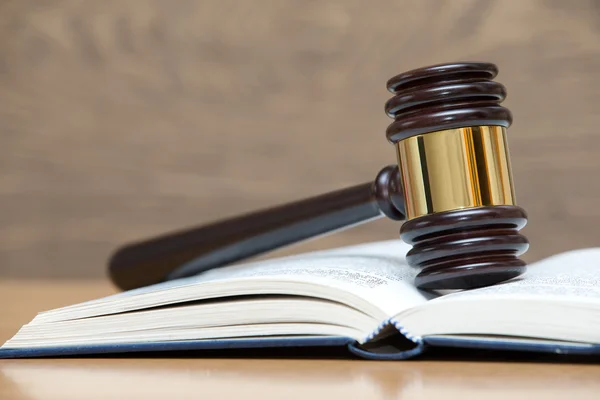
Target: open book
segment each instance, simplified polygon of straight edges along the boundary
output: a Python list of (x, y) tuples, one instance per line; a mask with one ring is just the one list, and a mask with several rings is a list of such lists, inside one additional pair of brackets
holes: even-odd
[(486, 288), (448, 293), (425, 293), (413, 287), (414, 272), (405, 262), (405, 254), (411, 247), (399, 240), (366, 244), (247, 263), (211, 270), (192, 277), (171, 281), (41, 313), (36, 316), (0, 348), (0, 358), (22, 357), (144, 352), (153, 351), (238, 348), (343, 346), (350, 355), (373, 359), (405, 359), (415, 357), (433, 347), (450, 347), (544, 351), (559, 353), (600, 354), (600, 248), (583, 249), (562, 253), (530, 265), (526, 274), (507, 282)]

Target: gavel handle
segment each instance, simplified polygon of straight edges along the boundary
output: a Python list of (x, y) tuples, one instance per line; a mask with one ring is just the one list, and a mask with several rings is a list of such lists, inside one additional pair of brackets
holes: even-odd
[(117, 250), (109, 261), (109, 274), (113, 283), (122, 290), (129, 290), (173, 279), (190, 276), (209, 269), (222, 266), (305, 240), (355, 226), (385, 216), (395, 220), (405, 220), (403, 196), (400, 185), (398, 167), (388, 166), (379, 172), (374, 181), (335, 191), (325, 194), (219, 221), (202, 226), (158, 236), (144, 241), (129, 244)]

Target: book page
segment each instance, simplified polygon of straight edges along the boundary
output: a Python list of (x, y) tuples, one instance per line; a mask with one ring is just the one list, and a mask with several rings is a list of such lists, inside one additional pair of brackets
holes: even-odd
[(435, 301), (441, 301), (474, 296), (516, 297), (517, 296), (556, 299), (562, 301), (569, 299), (580, 301), (600, 301), (600, 248), (591, 248), (571, 251), (556, 255), (531, 264), (525, 274), (508, 282), (484, 288), (449, 294)]
[(388, 316), (394, 315), (400, 311), (426, 302), (425, 296), (413, 286), (415, 272), (404, 262), (408, 246), (404, 243), (398, 240), (353, 246), (304, 254), (212, 270), (201, 275), (197, 279), (255, 279), (284, 280), (317, 284), (340, 289), (359, 296), (379, 308)]
[(122, 310), (129, 309), (126, 302), (140, 304), (151, 298), (155, 300), (170, 295), (178, 300), (179, 295), (172, 295), (178, 291), (186, 290), (188, 294), (192, 292), (196, 298), (214, 298), (233, 293), (237, 295), (285, 294), (326, 293), (332, 288), (347, 293), (346, 298), (356, 296), (370, 303), (380, 311), (374, 317), (387, 318), (407, 309), (426, 302), (426, 296), (413, 286), (415, 272), (405, 263), (405, 254), (411, 247), (399, 240), (392, 240), (289, 256), (213, 269), (191, 277), (171, 281), (125, 292), (62, 309), (102, 306), (111, 303), (118, 303)]

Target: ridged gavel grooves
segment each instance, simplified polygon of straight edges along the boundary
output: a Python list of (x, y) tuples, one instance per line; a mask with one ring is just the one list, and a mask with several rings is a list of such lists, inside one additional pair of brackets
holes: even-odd
[[(402, 225), (400, 235), (403, 240), (414, 247), (407, 254), (407, 262), (419, 271), (415, 284), (423, 289), (465, 289), (492, 285), (520, 275), (525, 271), (526, 264), (518, 257), (528, 250), (529, 242), (519, 231), (527, 224), (527, 214), (522, 208), (515, 205), (494, 205), (460, 209), (434, 213), (409, 220)], [(395, 95), (385, 104), (385, 112), (395, 121), (389, 125), (386, 133), (388, 140), (394, 144), (411, 137), (449, 129), (482, 126), (500, 126), (508, 129), (512, 122), (512, 116), (509, 110), (499, 104), (507, 97), (504, 86), (491, 80), (498, 74), (497, 66), (487, 63), (455, 63), (428, 67), (397, 75), (388, 81), (386, 88)]]
[(206, 270), (230, 264), (308, 239), (344, 229), (382, 217), (404, 222), (399, 236), (412, 247), (406, 261), (418, 271), (415, 284), (422, 289), (465, 289), (491, 285), (520, 275), (525, 269), (525, 263), (517, 258), (528, 249), (528, 240), (518, 232), (527, 222), (526, 211), (515, 205), (504, 130), (513, 122), (510, 112), (500, 105), (506, 95), (504, 87), (493, 81), (498, 71), (492, 63), (454, 63), (423, 68), (398, 75), (388, 81), (388, 89), (395, 95), (385, 105), (386, 113), (395, 120), (387, 129), (387, 139), (397, 147), (399, 164), (384, 167), (373, 181), (328, 193), (132, 243), (118, 249), (110, 259), (109, 272), (112, 280), (120, 289), (127, 290), (196, 274)]

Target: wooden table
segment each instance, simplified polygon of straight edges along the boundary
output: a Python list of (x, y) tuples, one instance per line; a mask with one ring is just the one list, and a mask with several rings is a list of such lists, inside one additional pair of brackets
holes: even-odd
[[(198, 399), (203, 398), (224, 400), (245, 398), (262, 399), (432, 399), (550, 399), (569, 398), (578, 399), (600, 399), (600, 366), (579, 363), (474, 361), (440, 360), (435, 361), (385, 362), (328, 359), (324, 360), (289, 359), (228, 359), (161, 358), (157, 359), (95, 358), (94, 359), (0, 360), (0, 400), (81, 399)], [(5, 282), (0, 283), (0, 341), (8, 340), (22, 324), (27, 322), (39, 311), (110, 294), (114, 290), (105, 282)]]

